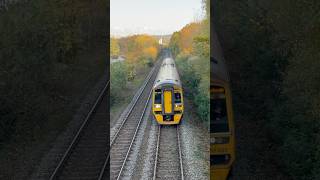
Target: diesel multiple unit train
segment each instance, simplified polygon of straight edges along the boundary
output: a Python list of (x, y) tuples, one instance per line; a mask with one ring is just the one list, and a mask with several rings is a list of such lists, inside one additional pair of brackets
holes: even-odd
[(179, 76), (176, 67), (174, 60), (171, 58), (165, 58), (162, 63), (158, 74), (153, 87), (152, 92), (152, 98), (153, 100), (152, 105), (152, 109), (155, 120), (160, 124), (165, 125), (179, 124), (182, 118), (184, 109), (183, 96), (183, 91)]
[(232, 170), (232, 166), (235, 159), (235, 132), (233, 114), (232, 101), (230, 87), (230, 82), (229, 77), (222, 53), (216, 34), (213, 33), (212, 39), (210, 64), (211, 68), (210, 79), (210, 172), (211, 180), (224, 180), (228, 179), (231, 175)]

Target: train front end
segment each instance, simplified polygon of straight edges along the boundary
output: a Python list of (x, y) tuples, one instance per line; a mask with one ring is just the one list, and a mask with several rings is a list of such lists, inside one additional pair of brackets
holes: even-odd
[(172, 84), (167, 84), (167, 85), (153, 89), (153, 113), (156, 120), (159, 124), (167, 125), (178, 124), (179, 124), (182, 118), (183, 113), (184, 109), (182, 93), (182, 89), (181, 88), (176, 86), (172, 86)]

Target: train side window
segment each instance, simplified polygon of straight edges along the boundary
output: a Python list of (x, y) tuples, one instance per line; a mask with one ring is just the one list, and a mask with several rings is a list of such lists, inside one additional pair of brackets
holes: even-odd
[(227, 113), (226, 100), (224, 93), (217, 93), (219, 94), (214, 94), (212, 99), (210, 99), (210, 132), (213, 133), (229, 132), (229, 126), (227, 117)]
[(181, 94), (177, 92), (173, 94), (175, 94), (175, 103), (181, 103)]
[(155, 99), (154, 104), (161, 104), (161, 99), (162, 101), (161, 97), (162, 98), (161, 94), (161, 90), (157, 90), (159, 89), (155, 90)]

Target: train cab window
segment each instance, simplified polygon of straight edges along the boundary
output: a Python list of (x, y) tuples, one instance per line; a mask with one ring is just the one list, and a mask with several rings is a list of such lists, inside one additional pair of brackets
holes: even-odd
[(229, 128), (227, 116), (226, 99), (224, 92), (223, 93), (211, 94), (210, 105), (210, 132), (213, 133), (229, 132)]
[(175, 103), (181, 103), (181, 93), (177, 92), (174, 93), (175, 97)]
[(155, 91), (155, 97), (154, 104), (161, 104), (161, 99), (162, 101), (161, 97), (162, 99), (161, 91), (162, 90), (158, 89), (156, 90)]

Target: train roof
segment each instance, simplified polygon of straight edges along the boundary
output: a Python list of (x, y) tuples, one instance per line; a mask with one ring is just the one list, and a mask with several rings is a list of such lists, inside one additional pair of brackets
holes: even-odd
[(216, 33), (213, 29), (213, 33), (211, 35), (211, 55), (210, 59), (211, 73), (210, 75), (212, 80), (214, 80), (218, 79), (224, 81), (229, 81), (229, 76), (225, 62), (225, 61), (221, 47)]
[(165, 58), (162, 63), (156, 79), (154, 86), (154, 88), (158, 87), (165, 84), (172, 84), (181, 87), (181, 83), (179, 75), (177, 71), (175, 63), (173, 59), (171, 58)]

